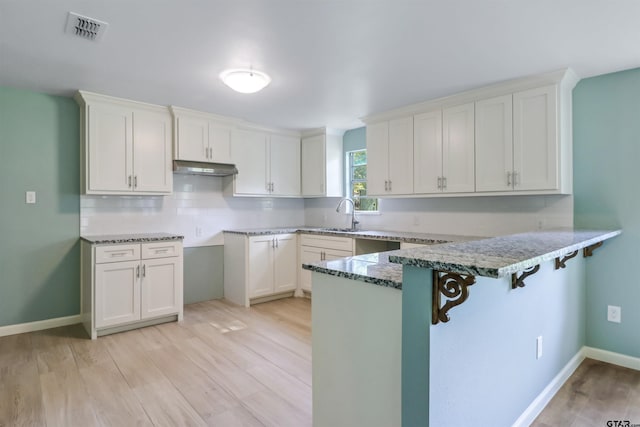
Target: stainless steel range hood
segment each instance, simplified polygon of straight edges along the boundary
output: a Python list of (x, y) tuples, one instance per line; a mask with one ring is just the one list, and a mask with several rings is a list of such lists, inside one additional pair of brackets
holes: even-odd
[(178, 160), (173, 160), (173, 169), (174, 173), (195, 175), (218, 176), (228, 176), (237, 174), (238, 170), (235, 166), (231, 164), (211, 163), (190, 161)]

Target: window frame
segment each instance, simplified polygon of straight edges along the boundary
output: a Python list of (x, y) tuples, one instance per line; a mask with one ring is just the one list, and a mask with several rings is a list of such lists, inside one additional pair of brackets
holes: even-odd
[[(345, 151), (345, 166), (346, 196), (356, 201), (353, 192), (354, 183), (367, 183), (368, 179), (354, 178), (354, 171), (356, 167), (363, 166), (367, 167), (368, 163), (368, 158), (367, 163), (355, 165), (353, 161), (354, 154), (360, 152), (367, 152), (366, 148), (360, 149)], [(376, 210), (365, 210), (355, 209), (355, 212), (359, 214), (379, 214), (380, 210), (380, 199), (375, 197), (368, 196), (364, 196), (359, 199), (366, 199), (375, 200)], [(368, 174), (368, 167), (367, 172)]]

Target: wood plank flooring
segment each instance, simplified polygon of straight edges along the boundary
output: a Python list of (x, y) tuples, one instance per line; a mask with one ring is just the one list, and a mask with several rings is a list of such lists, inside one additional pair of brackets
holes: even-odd
[[(0, 338), (0, 427), (19, 426), (262, 426), (311, 426), (311, 305), (308, 299), (289, 298), (256, 305), (248, 309), (217, 300), (185, 306), (185, 320), (107, 336), (91, 342), (80, 325)], [(626, 420), (640, 424), (640, 372), (586, 359), (532, 425), (536, 427), (566, 426), (575, 427), (606, 426), (607, 420)]]
[(90, 340), (80, 325), (4, 337), (0, 337), (0, 427), (23, 426), (297, 426), (311, 426), (311, 305), (308, 299), (291, 298), (257, 305), (247, 309), (217, 300), (185, 306), (184, 322), (159, 325)]
[(531, 427), (601, 427), (608, 426), (607, 422), (615, 420), (626, 420), (630, 423), (620, 425), (640, 425), (640, 371), (633, 370), (586, 358), (558, 392), (534, 422)]

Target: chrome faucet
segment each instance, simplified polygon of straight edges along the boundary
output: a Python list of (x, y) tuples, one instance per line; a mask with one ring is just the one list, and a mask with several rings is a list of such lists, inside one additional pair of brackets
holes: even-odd
[(360, 222), (356, 220), (355, 213), (355, 205), (354, 201), (350, 198), (346, 197), (342, 199), (341, 199), (336, 209), (336, 212), (339, 212), (340, 208), (343, 203), (347, 201), (351, 202), (352, 206), (351, 224), (351, 228), (354, 232), (356, 230), (359, 223)]

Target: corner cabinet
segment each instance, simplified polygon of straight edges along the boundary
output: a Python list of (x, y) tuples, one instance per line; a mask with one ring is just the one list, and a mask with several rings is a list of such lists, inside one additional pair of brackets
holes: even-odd
[(102, 335), (173, 320), (183, 320), (183, 266), (182, 243), (178, 241), (166, 241), (126, 244), (92, 244), (82, 240), (82, 315), (85, 328), (92, 338)]
[(226, 299), (234, 303), (248, 307), (250, 304), (293, 295), (297, 285), (297, 237), (295, 233), (271, 235), (248, 236), (232, 233), (225, 233), (224, 256), (224, 294)]
[(367, 125), (366, 132), (367, 156), (367, 194), (373, 196), (398, 195), (408, 195), (413, 193), (413, 117), (404, 117)]
[(81, 186), (84, 194), (121, 195), (155, 195), (170, 194), (172, 190), (172, 128), (171, 117), (168, 108), (80, 91), (75, 98), (80, 105), (81, 131)]
[(303, 197), (343, 197), (343, 180), (344, 172), (342, 166), (343, 157), (342, 142), (342, 134), (336, 135), (324, 131), (319, 134), (311, 134), (303, 135), (301, 143), (301, 188)]
[(299, 260), (300, 258), (299, 266), (300, 288), (307, 292), (312, 292), (312, 276), (311, 271), (303, 269), (301, 265), (353, 256), (354, 254), (354, 243), (352, 238), (336, 236), (329, 236), (313, 234), (300, 234)]
[(174, 159), (179, 160), (233, 164), (231, 149), (231, 134), (235, 124), (228, 119), (210, 114), (200, 112), (172, 106), (171, 110), (174, 121)]
[(301, 193), (300, 188), (300, 137), (293, 135), (264, 132), (256, 130), (240, 129), (232, 132), (232, 155), (239, 172), (233, 179), (233, 196), (240, 196), (300, 197)]

